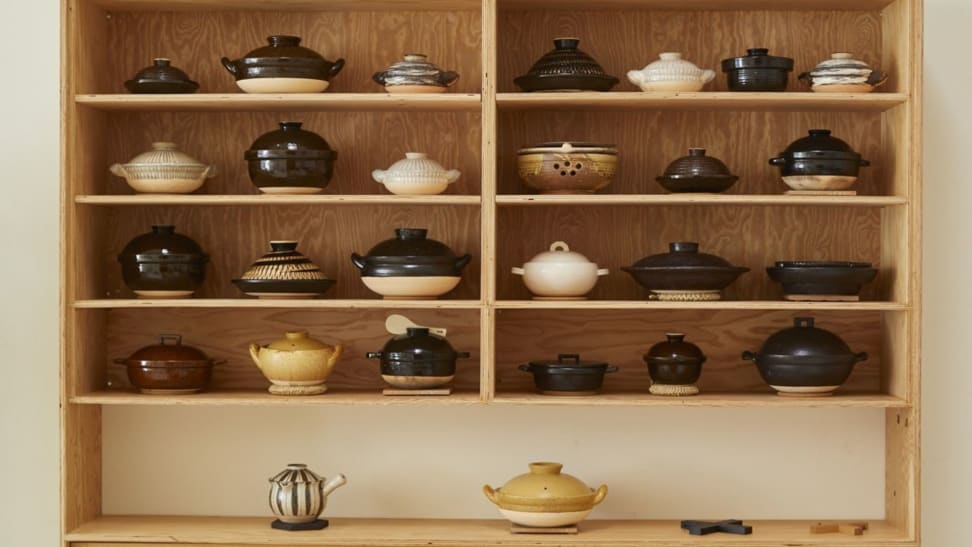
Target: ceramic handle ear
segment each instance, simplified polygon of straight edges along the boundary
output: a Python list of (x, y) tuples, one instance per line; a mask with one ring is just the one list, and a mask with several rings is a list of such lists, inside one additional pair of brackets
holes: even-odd
[(799, 73), (798, 79), (805, 82), (806, 84), (811, 85), (812, 85), (812, 81), (811, 74), (808, 72), (804, 72), (800, 74)]
[(613, 373), (618, 372), (619, 368), (616, 366), (609, 366), (605, 368), (605, 373)]
[(218, 171), (216, 165), (210, 165), (206, 167), (203, 173), (203, 177), (209, 179), (207, 178), (212, 178), (216, 176)]
[(597, 505), (605, 499), (608, 489), (606, 485), (601, 485), (595, 493), (593, 504)]
[(335, 77), (343, 68), (345, 64), (345, 60), (343, 58), (339, 58), (332, 66), (328, 73), (328, 79)]
[(874, 87), (878, 87), (886, 82), (888, 78), (888, 75), (882, 72), (878, 71), (872, 71), (867, 81), (867, 83)]
[(471, 260), (472, 256), (468, 254), (461, 256), (456, 262), (454, 266), (458, 269), (465, 267)]
[(461, 174), (460, 171), (453, 169), (447, 171), (446, 176), (447, 183), (451, 184), (457, 181)]
[(249, 352), (251, 357), (253, 361), (258, 367), (260, 366), (259, 355), (260, 346), (257, 344), (249, 344)]
[(868, 359), (868, 354), (865, 352), (861, 352), (854, 355), (855, 361), (855, 362), (859, 362), (864, 361)]
[(351, 260), (355, 266), (362, 270), (365, 268), (366, 262), (365, 258), (361, 256), (356, 253), (352, 253)]
[(127, 173), (124, 167), (120, 164), (117, 163), (110, 166), (110, 172), (115, 175), (121, 177), (127, 177)]
[(377, 72), (373, 74), (372, 78), (374, 82), (380, 85), (385, 85), (386, 70), (385, 71)]
[(459, 74), (453, 71), (445, 71), (440, 73), (439, 80), (440, 83), (448, 87), (456, 83), (459, 77)]
[(382, 352), (367, 352), (366, 357), (369, 359), (380, 359), (382, 356)]
[(715, 78), (716, 74), (713, 70), (705, 69), (703, 71), (700, 79), (703, 84), (708, 83)]
[(222, 57), (221, 62), (225, 69), (233, 75), (236, 76), (238, 75), (238, 69), (236, 63), (232, 61), (226, 57)]
[(471, 352), (459, 352), (456, 354), (456, 358), (469, 358), (471, 354), (469, 353)]
[(782, 157), (776, 157), (769, 160), (769, 164), (776, 166), (781, 166), (785, 164), (785, 159)]
[(519, 267), (515, 267), (511, 268), (511, 270), (514, 275), (525, 275), (525, 271), (523, 268)]
[(627, 73), (627, 77), (632, 84), (639, 85), (643, 82), (643, 76), (641, 72), (636, 70), (632, 70)]
[(497, 493), (493, 488), (488, 485), (483, 485), (483, 491), (488, 500), (497, 505), (498, 505), (498, 497)]
[(518, 366), (518, 369), (525, 372), (532, 372), (528, 364), (522, 364)]
[(870, 162), (869, 160), (861, 159), (859, 163), (859, 165), (863, 167), (870, 166)]
[(742, 354), (741, 358), (744, 360), (753, 361), (755, 362), (758, 358), (758, 354), (754, 352), (748, 351), (744, 351)]
[(600, 276), (604, 276), (609, 274), (609, 269), (603, 268), (597, 270), (597, 275)]
[(385, 172), (386, 171), (377, 169), (372, 171), (372, 176), (375, 181), (379, 183), (384, 183)]

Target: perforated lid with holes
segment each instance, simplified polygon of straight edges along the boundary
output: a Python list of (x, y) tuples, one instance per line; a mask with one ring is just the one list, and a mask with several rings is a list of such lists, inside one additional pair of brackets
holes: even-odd
[(518, 155), (541, 153), (595, 153), (613, 155), (617, 155), (618, 151), (613, 144), (562, 141), (564, 142), (547, 142), (538, 144), (531, 147), (526, 147), (519, 150)]

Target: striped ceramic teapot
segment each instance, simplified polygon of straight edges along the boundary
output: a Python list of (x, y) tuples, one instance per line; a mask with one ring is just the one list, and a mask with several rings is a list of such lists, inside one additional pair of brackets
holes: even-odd
[(328, 481), (307, 468), (305, 464), (288, 464), (287, 468), (269, 479), (271, 485), (269, 497), (269, 503), (273, 512), (281, 522), (292, 524), (308, 523), (316, 520), (326, 506), (327, 496), (348, 481), (342, 473)]

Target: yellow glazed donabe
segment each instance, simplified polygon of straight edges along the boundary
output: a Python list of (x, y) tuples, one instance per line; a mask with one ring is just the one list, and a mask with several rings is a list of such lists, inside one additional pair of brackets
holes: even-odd
[(603, 485), (594, 491), (576, 477), (561, 473), (562, 464), (551, 462), (535, 462), (529, 464), (530, 473), (522, 474), (511, 479), (500, 488), (494, 489), (487, 484), (483, 489), (486, 497), (501, 509), (516, 511), (551, 513), (589, 511), (606, 497), (607, 486)]
[[(287, 332), (284, 337), (265, 346), (250, 343), (249, 350), (253, 361), (274, 385), (271, 389), (271, 393), (292, 394), (310, 394), (323, 393), (326, 389), (324, 383), (344, 350), (341, 345), (331, 346), (310, 337), (304, 332)], [(285, 388), (276, 390), (275, 386)]]

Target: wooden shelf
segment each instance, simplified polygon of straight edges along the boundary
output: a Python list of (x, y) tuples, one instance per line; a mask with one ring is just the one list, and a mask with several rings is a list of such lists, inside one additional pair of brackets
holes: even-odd
[(215, 195), (193, 194), (184, 195), (170, 194), (141, 194), (137, 195), (80, 195), (75, 197), (75, 203), (91, 205), (112, 206), (188, 205), (370, 205), (392, 205), (397, 206), (420, 205), (462, 205), (477, 206), (481, 204), (481, 196), (469, 195), (431, 195), (425, 196), (381, 195), (285, 195), (252, 194), (248, 195)]
[(682, 111), (710, 110), (715, 111), (802, 112), (883, 112), (906, 102), (909, 95), (900, 93), (842, 94), (826, 94), (809, 92), (759, 93), (705, 92), (683, 93), (659, 92), (551, 92), (547, 93), (498, 93), (496, 99), (499, 111), (542, 110), (653, 110)]
[(255, 11), (374, 11), (397, 10), (432, 11), (473, 10), (480, 9), (481, 5), (478, 0), (290, 0), (275, 0), (271, 3), (264, 0), (88, 0), (93, 4), (108, 9), (131, 11), (236, 11), (240, 10)]
[(515, 194), (497, 195), (496, 204), (508, 206), (553, 205), (631, 205), (635, 206), (652, 205), (753, 205), (776, 206), (837, 206), (860, 207), (884, 207), (906, 205), (909, 199), (898, 196), (795, 196), (782, 194), (750, 195), (686, 193), (682, 194), (588, 194), (566, 195)]
[(624, 310), (641, 309), (676, 310), (680, 309), (743, 310), (768, 310), (819, 311), (825, 310), (846, 311), (905, 311), (911, 308), (907, 304), (892, 302), (874, 301), (852, 302), (800, 302), (779, 300), (765, 301), (748, 301), (726, 300), (695, 302), (680, 302), (625, 300), (591, 300), (569, 301), (517, 300), (500, 300), (495, 303), (496, 309), (515, 310), (560, 309), (569, 310)]
[(751, 10), (799, 10), (803, 11), (814, 10), (879, 10), (891, 4), (893, 0), (816, 0), (809, 2), (802, 0), (600, 0), (596, 2), (581, 0), (498, 0), (498, 8), (503, 11), (524, 10), (666, 10), (718, 10), (722, 11)]
[(82, 395), (77, 395), (70, 398), (71, 404), (149, 406), (312, 406), (345, 405), (381, 406), (400, 405), (468, 405), (481, 403), (479, 392), (457, 392), (447, 396), (385, 396), (379, 391), (343, 391), (339, 389), (331, 389), (321, 396), (281, 396), (271, 394), (265, 390), (216, 391), (187, 395), (152, 395), (126, 391), (103, 391)]
[(510, 522), (504, 520), (434, 519), (364, 519), (330, 518), (330, 526), (326, 530), (295, 533), (270, 529), (272, 517), (104, 516), (88, 522), (67, 533), (65, 540), (71, 542), (113, 542), (167, 544), (171, 543), (233, 545), (319, 545), (403, 547), (437, 545), (586, 545), (590, 546), (621, 545), (707, 546), (794, 547), (827, 545), (833, 547), (907, 545), (916, 545), (914, 540), (906, 537), (902, 530), (881, 521), (870, 522), (869, 530), (862, 536), (839, 534), (816, 535), (809, 532), (809, 526), (817, 521), (746, 521), (754, 527), (753, 534), (744, 536), (717, 534), (702, 537), (692, 536), (680, 529), (678, 521), (670, 520), (587, 520), (579, 525), (580, 531), (577, 535), (556, 535), (510, 534)]
[(228, 94), (142, 95), (136, 94), (84, 94), (74, 96), (77, 104), (105, 111), (253, 112), (298, 111), (341, 111), (350, 112), (379, 111), (453, 111), (479, 112), (481, 108), (481, 94), (412, 94), (394, 95), (383, 93), (329, 93), (307, 94), (256, 94), (234, 93)]
[(83, 309), (157, 308), (275, 308), (298, 309), (479, 309), (482, 302), (475, 300), (394, 300), (372, 299), (261, 299), (252, 298), (230, 299), (189, 298), (191, 299), (108, 299), (78, 300), (74, 302), (74, 308)]
[(600, 393), (594, 396), (584, 397), (552, 396), (528, 392), (517, 392), (507, 393), (497, 392), (490, 404), (511, 404), (557, 406), (593, 405), (671, 407), (788, 407), (811, 408), (823, 407), (840, 408), (906, 408), (910, 406), (907, 401), (894, 396), (879, 394), (838, 394), (828, 397), (786, 397), (771, 393), (702, 393), (696, 396), (682, 397), (671, 397), (655, 396), (645, 393)]

